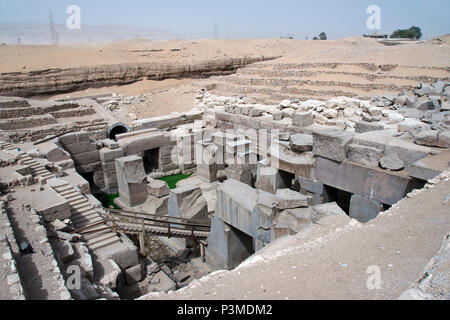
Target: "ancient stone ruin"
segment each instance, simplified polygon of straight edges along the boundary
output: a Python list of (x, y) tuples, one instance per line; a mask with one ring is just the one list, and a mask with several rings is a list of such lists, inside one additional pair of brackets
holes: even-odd
[[(195, 109), (189, 112), (133, 121), (131, 125), (118, 122), (108, 110), (98, 103), (102, 99), (88, 98), (68, 102), (46, 101), (0, 96), (0, 127), (4, 141), (0, 141), (1, 239), (1, 262), (7, 266), (1, 285), (4, 294), (14, 299), (133, 299), (149, 294), (173, 292), (214, 271), (233, 269), (262, 250), (277, 245), (279, 241), (312, 229), (333, 218), (356, 225), (369, 223), (438, 176), (448, 173), (450, 158), (450, 82), (439, 81), (429, 84), (421, 83), (414, 93), (375, 95), (368, 99), (341, 96), (326, 100), (283, 100), (273, 105), (248, 103), (244, 96), (219, 96), (202, 89), (197, 93)], [(171, 187), (162, 178), (177, 175), (188, 177)], [(166, 258), (151, 258), (155, 244), (166, 251)], [(115, 193), (115, 200), (105, 205), (100, 200)], [(34, 279), (37, 273), (40, 278), (40, 286)]]

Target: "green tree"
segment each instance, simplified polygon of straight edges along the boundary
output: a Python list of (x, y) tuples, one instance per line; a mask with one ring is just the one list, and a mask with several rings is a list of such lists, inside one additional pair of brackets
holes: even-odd
[(422, 33), (420, 28), (416, 26), (412, 26), (411, 28), (407, 29), (399, 29), (395, 31), (391, 34), (391, 38), (396, 38), (415, 39), (419, 39), (422, 37)]
[(319, 35), (320, 40), (327, 40), (327, 36), (325, 32), (321, 32)]

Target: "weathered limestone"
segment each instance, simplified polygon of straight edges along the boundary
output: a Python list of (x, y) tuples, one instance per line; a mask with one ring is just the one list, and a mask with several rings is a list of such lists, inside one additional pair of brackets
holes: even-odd
[(427, 181), (435, 177), (448, 168), (450, 161), (450, 151), (446, 150), (436, 155), (430, 155), (423, 159), (417, 161), (409, 165), (405, 168), (410, 176), (420, 180)]
[(369, 221), (375, 219), (378, 215), (383, 209), (383, 204), (375, 200), (362, 196), (355, 194), (351, 198), (349, 216), (363, 223), (364, 223)]
[(379, 123), (370, 122), (364, 121), (360, 121), (356, 123), (355, 130), (356, 133), (363, 133), (367, 132), (383, 130), (384, 128), (383, 124)]
[(394, 171), (398, 171), (403, 169), (404, 167), (404, 162), (400, 159), (396, 153), (392, 153), (388, 155), (381, 158), (380, 157), (379, 163), (380, 161), (380, 166), (384, 169), (386, 169)]
[(167, 182), (160, 180), (149, 178), (147, 177), (148, 184), (147, 185), (148, 194), (149, 194), (158, 198), (161, 198), (169, 195), (170, 190), (168, 186)]
[(374, 167), (378, 166), (379, 161), (382, 153), (379, 149), (371, 147), (354, 144), (350, 144), (347, 148), (347, 160), (364, 165)]
[(312, 151), (313, 147), (313, 136), (308, 134), (292, 134), (289, 139), (290, 146), (292, 150), (302, 153), (308, 151)]
[(317, 222), (319, 221), (326, 216), (335, 215), (347, 216), (345, 212), (338, 206), (336, 202), (331, 202), (333, 203), (327, 203), (316, 205), (312, 207), (311, 216), (313, 222)]
[(110, 289), (115, 290), (118, 284), (120, 275), (123, 273), (120, 268), (111, 258), (106, 260), (98, 260), (95, 270), (96, 270), (96, 276), (100, 284)]
[(227, 180), (223, 183), (218, 185), (217, 190), (217, 196), (215, 216), (230, 225), (256, 239), (258, 235), (258, 223), (257, 205), (258, 195), (256, 190), (245, 184), (234, 180)]
[(230, 270), (234, 268), (253, 253), (253, 243), (252, 238), (247, 236), (240, 231), (224, 222), (213, 214), (211, 221), (210, 235), (208, 239), (208, 245), (206, 251), (206, 262), (212, 269), (221, 270)]
[(71, 214), (70, 207), (68, 201), (51, 188), (46, 187), (37, 195), (36, 193), (36, 198), (30, 199), (31, 205), (39, 214), (41, 214), (45, 221), (48, 222), (54, 221), (56, 219), (62, 220), (70, 218)]
[(57, 162), (71, 159), (70, 154), (60, 147), (55, 143), (49, 141), (49, 142), (44, 143), (39, 145), (39, 152), (45, 156), (48, 161), (53, 162)]
[(142, 129), (156, 128), (160, 129), (178, 126), (179, 125), (193, 122), (196, 120), (201, 120), (203, 113), (197, 110), (194, 110), (189, 112), (184, 113), (174, 114), (157, 117), (145, 119), (138, 120), (134, 122), (134, 126), (144, 128)]
[(337, 161), (343, 161), (346, 157), (346, 147), (352, 142), (354, 134), (349, 132), (344, 132), (336, 130), (331, 129), (315, 132), (313, 134), (313, 139), (314, 143), (313, 150), (314, 155)]
[[(169, 216), (182, 218), (195, 219), (208, 219), (208, 215), (207, 202), (202, 194), (202, 190), (197, 186), (192, 186), (189, 185), (173, 189), (170, 192), (168, 207)], [(175, 225), (174, 225), (174, 227), (180, 227)]]
[(169, 145), (171, 144), (170, 137), (165, 135), (163, 132), (159, 132), (143, 130), (143, 131), (132, 132), (136, 134), (129, 136), (119, 135), (117, 136), (120, 148), (121, 146), (127, 155), (130, 155), (145, 151), (154, 149)]
[(137, 283), (142, 280), (143, 276), (143, 273), (141, 264), (139, 264), (128, 268), (124, 270), (125, 280), (127, 284), (131, 285)]
[(315, 173), (314, 167), (315, 165), (315, 160), (311, 152), (306, 152), (299, 155), (298, 153), (294, 152), (289, 149), (282, 146), (276, 143), (272, 143), (268, 151), (270, 158), (271, 166), (277, 169), (285, 171), (291, 173), (295, 175), (309, 178), (313, 178)]
[(282, 211), (277, 215), (273, 221), (272, 238), (274, 240), (286, 235), (295, 235), (295, 234), (311, 225), (313, 221), (312, 220), (311, 215), (312, 207), (307, 207), (303, 208), (287, 209)]
[(286, 188), (285, 183), (280, 174), (278, 169), (268, 166), (267, 167), (268, 160), (262, 160), (258, 162), (257, 173), (257, 179), (255, 185), (256, 188), (270, 193), (275, 194), (278, 189), (282, 189)]
[(302, 127), (306, 127), (311, 125), (314, 123), (314, 119), (311, 112), (295, 112), (292, 117), (292, 121), (293, 125)]
[(319, 181), (325, 184), (348, 192), (370, 197), (382, 203), (393, 205), (404, 197), (414, 189), (423, 187), (421, 183), (411, 178), (404, 174), (386, 171), (379, 168), (369, 168), (346, 160), (340, 163), (320, 157), (316, 158), (317, 172), (317, 176)]
[(282, 210), (286, 209), (290, 209), (304, 207), (308, 207), (307, 197), (298, 192), (288, 189), (279, 189), (276, 193), (276, 205), (278, 209)]
[(324, 186), (321, 182), (303, 177), (298, 177), (298, 180), (301, 190), (305, 190), (305, 191), (319, 195), (323, 195), (325, 191)]
[(135, 155), (131, 156), (115, 159), (118, 182), (118, 186), (120, 198), (125, 204), (131, 207), (144, 203), (147, 198), (147, 188), (145, 183), (143, 183), (146, 178), (145, 169), (144, 171), (143, 161), (141, 157)]

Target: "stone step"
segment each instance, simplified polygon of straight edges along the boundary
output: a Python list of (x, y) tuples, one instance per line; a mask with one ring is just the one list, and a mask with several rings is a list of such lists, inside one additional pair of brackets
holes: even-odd
[(71, 221), (74, 223), (88, 219), (90, 219), (94, 217), (100, 216), (97, 212), (93, 211), (86, 214), (80, 215), (82, 214), (75, 214), (71, 216)]
[(80, 220), (76, 222), (72, 222), (75, 227), (75, 229), (77, 229), (85, 227), (91, 224), (98, 223), (96, 222), (104, 221), (102, 217), (100, 216), (95, 216), (97, 217), (87, 218), (84, 220), (80, 219)]
[(84, 201), (84, 202), (74, 205), (71, 205), (69, 206), (73, 209), (71, 210), (78, 211), (84, 209), (82, 208), (92, 207), (92, 206), (88, 201)]
[(107, 239), (97, 243), (90, 245), (88, 243), (88, 247), (92, 250), (94, 250), (111, 245), (115, 243), (120, 242), (120, 238), (119, 238), (114, 234), (112, 235), (114, 236)]
[(90, 213), (91, 211), (96, 212), (98, 212), (94, 209), (96, 208), (91, 207), (87, 207), (82, 209), (77, 210), (75, 209), (71, 209), (72, 214), (77, 214), (84, 215)]
[(53, 188), (54, 190), (61, 194), (66, 191), (71, 190), (75, 190), (71, 185), (67, 183), (67, 184), (55, 186)]
[(54, 174), (50, 173), (46, 173), (39, 176), (43, 177), (41, 178), (49, 179), (54, 177)]
[(74, 200), (80, 198), (85, 198), (82, 194), (75, 190), (72, 191), (72, 192), (65, 194), (65, 198), (70, 201), (70, 200)]
[(65, 197), (65, 196), (74, 192), (74, 191), (77, 192), (74, 188), (70, 186), (69, 188), (65, 189), (62, 191), (55, 190), (59, 193), (59, 194)]
[(85, 198), (81, 196), (81, 197), (75, 199), (71, 199), (69, 200), (69, 204), (72, 208), (73, 207), (75, 206), (83, 203), (90, 204), (88, 200)]

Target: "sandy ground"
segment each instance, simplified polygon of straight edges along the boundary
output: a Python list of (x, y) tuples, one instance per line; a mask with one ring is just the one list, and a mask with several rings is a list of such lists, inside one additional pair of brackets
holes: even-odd
[(382, 64), (390, 64), (438, 66), (450, 67), (449, 52), (450, 35), (439, 37), (442, 43), (431, 40), (418, 44), (410, 44), (398, 46), (385, 46), (372, 39), (356, 37), (339, 40), (318, 41), (308, 40), (270, 39), (214, 40), (182, 41), (160, 41), (134, 40), (118, 42), (107, 44), (91, 44), (48, 46), (0, 45), (0, 72), (11, 72), (100, 65), (127, 63), (150, 62), (191, 62), (209, 59), (216, 59), (231, 57), (283, 56), (279, 63), (300, 63), (304, 61), (311, 62), (356, 62), (361, 61)]
[[(312, 85), (292, 86), (301, 89), (325, 90), (332, 93), (347, 92), (362, 96), (386, 92), (384, 89), (367, 92), (354, 88), (331, 86), (325, 87), (314, 82), (328, 81), (362, 84), (389, 84), (416, 86), (419, 81), (398, 78), (394, 76), (429, 76), (441, 79), (448, 79), (450, 64), (450, 35), (438, 37), (441, 41), (434, 39), (428, 41), (397, 46), (386, 46), (375, 40), (359, 37), (325, 41), (277, 39), (208, 40), (188, 41), (160, 41), (134, 40), (103, 44), (62, 45), (58, 46), (30, 46), (6, 45), (0, 46), (0, 72), (19, 72), (57, 68), (84, 67), (128, 63), (153, 62), (182, 62), (189, 63), (202, 60), (241, 57), (279, 56), (279, 59), (260, 63), (260, 68), (251, 69), (275, 71), (275, 65), (327, 62), (340, 63), (373, 63), (377, 65), (397, 64), (400, 66), (388, 72), (372, 72), (359, 66), (351, 65), (340, 65), (335, 68), (319, 67), (309, 67), (300, 71), (317, 72), (323, 73), (298, 77), (278, 77), (289, 80), (312, 80)], [(245, 69), (241, 69), (243, 73), (226, 77), (214, 77), (210, 79), (167, 79), (162, 81), (142, 80), (129, 85), (92, 88), (80, 91), (42, 97), (39, 98), (66, 99), (115, 93), (126, 96), (152, 95), (151, 99), (145, 98), (145, 102), (122, 107), (114, 114), (120, 120), (129, 123), (135, 118), (146, 118), (191, 110), (194, 106), (195, 91), (209, 84), (219, 84), (216, 94), (240, 94), (245, 91), (245, 87), (228, 81), (235, 76), (239, 79), (254, 78), (278, 78), (274, 76), (265, 77), (260, 74), (245, 74)], [(317, 98), (327, 99), (331, 97), (318, 94), (299, 94), (299, 99)], [(378, 74), (387, 78), (369, 80), (363, 77), (368, 74)], [(250, 92), (249, 98), (256, 97), (263, 101), (271, 97)], [(283, 97), (283, 87), (266, 86)], [(431, 66), (445, 69), (428, 69)], [(225, 89), (231, 85), (230, 91)]]

